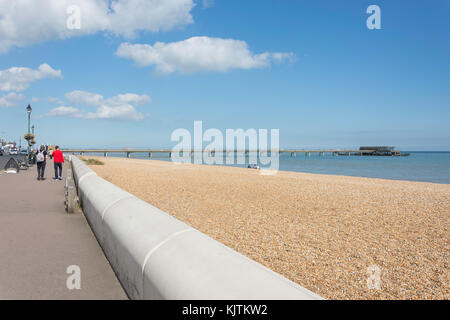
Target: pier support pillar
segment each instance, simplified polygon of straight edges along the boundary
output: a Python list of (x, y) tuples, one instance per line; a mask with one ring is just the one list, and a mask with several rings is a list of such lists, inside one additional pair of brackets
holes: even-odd
[(130, 152), (127, 152), (126, 156), (127, 154), (127, 158), (130, 158)]
[(152, 158), (152, 152), (149, 152), (149, 158)]
[(105, 152), (104, 155), (104, 157), (108, 157), (108, 153)]

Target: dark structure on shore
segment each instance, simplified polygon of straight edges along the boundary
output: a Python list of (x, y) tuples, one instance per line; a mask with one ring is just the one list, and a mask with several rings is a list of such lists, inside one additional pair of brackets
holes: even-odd
[(397, 150), (395, 150), (395, 147), (389, 146), (364, 146), (360, 147), (361, 152), (362, 151), (370, 151), (367, 153), (365, 153), (365, 155), (374, 156), (408, 156), (411, 154), (407, 153), (401, 153), (401, 151)]

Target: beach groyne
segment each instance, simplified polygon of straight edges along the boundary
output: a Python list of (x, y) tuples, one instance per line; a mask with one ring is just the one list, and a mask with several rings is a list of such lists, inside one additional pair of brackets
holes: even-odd
[(228, 299), (232, 300), (285, 299), (321, 299), (321, 297), (224, 245), (103, 179), (76, 157), (70, 156), (79, 198), (83, 211), (107, 258), (130, 299), (158, 299), (195, 300), (199, 299), (216, 300)]

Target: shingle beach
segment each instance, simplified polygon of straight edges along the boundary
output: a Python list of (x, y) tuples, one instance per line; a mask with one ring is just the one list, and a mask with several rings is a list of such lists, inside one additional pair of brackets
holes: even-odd
[[(261, 175), (259, 170), (231, 167), (181, 164), (152, 160), (87, 157), (99, 159), (106, 164), (89, 166), (100, 176), (215, 239), (327, 299), (450, 299), (448, 252), (450, 248), (450, 185), (429, 183), (288, 172), (279, 172), (275, 175)], [(376, 274), (375, 270), (380, 272), (380, 282), (372, 282)], [(373, 283), (378, 283), (381, 289), (374, 288)]]

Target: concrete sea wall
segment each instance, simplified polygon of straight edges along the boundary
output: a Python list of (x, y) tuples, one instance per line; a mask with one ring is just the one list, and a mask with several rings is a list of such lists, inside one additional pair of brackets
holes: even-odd
[(130, 299), (223, 300), (234, 300), (321, 299), (321, 297), (231, 249), (160, 210), (130, 194), (100, 177), (75, 156), (71, 156), (72, 167), (80, 201), (85, 215), (95, 235), (112, 267)]

